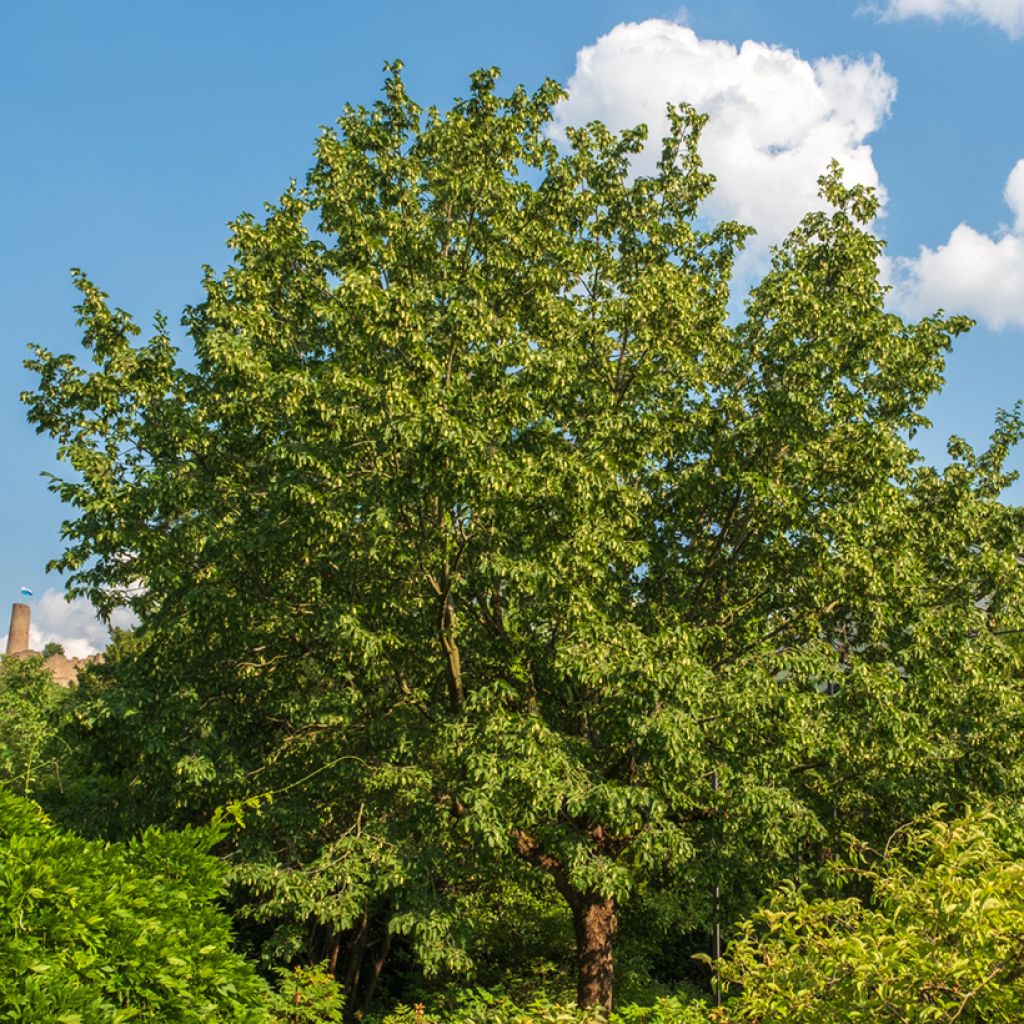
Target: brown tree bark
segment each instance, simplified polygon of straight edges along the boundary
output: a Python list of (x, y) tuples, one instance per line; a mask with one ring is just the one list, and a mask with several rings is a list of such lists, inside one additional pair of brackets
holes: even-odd
[(556, 887), (568, 904), (573, 918), (577, 958), (577, 996), (579, 1008), (584, 1009), (599, 1006), (607, 1013), (612, 1009), (614, 985), (613, 939), (617, 930), (617, 917), (614, 899), (597, 893), (580, 891), (570, 883), (564, 865), (556, 858), (545, 852), (529, 833), (516, 828), (512, 834), (516, 851), (523, 859), (549, 873)]
[(380, 908), (372, 909), (367, 907), (357, 924), (335, 940), (330, 959), (331, 971), (345, 992), (344, 1020), (350, 1023), (359, 1019), (368, 1012), (380, 976), (391, 949), (392, 936), (388, 929), (389, 912)]
[(379, 979), (384, 963), (390, 951), (392, 939), (391, 933), (387, 932), (381, 941), (380, 946), (373, 960), (372, 971), (365, 988), (361, 1003), (361, 1013), (353, 1015), (358, 1018), (368, 1015), (377, 983)]
[(580, 1008), (602, 1007), (608, 1014), (612, 1008), (614, 974), (613, 941), (617, 928), (617, 918), (613, 899), (595, 894), (579, 894), (571, 903), (577, 954), (577, 999)]
[(346, 993), (347, 1000), (352, 1000), (358, 987), (363, 958), (368, 939), (370, 917), (368, 910), (363, 913), (358, 928), (348, 945), (343, 971), (339, 977), (336, 968), (336, 975)]

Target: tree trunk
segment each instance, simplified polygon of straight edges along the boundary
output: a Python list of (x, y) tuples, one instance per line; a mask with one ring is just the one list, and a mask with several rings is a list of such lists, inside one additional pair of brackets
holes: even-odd
[(617, 928), (615, 899), (594, 893), (582, 892), (571, 884), (564, 864), (544, 850), (532, 835), (521, 829), (512, 829), (512, 836), (516, 851), (523, 859), (549, 873), (557, 889), (569, 905), (573, 918), (577, 956), (577, 992), (578, 1004), (581, 1009), (600, 1007), (607, 1013), (611, 1012), (613, 997), (613, 941)]
[(358, 987), (363, 957), (367, 944), (370, 921), (369, 910), (365, 910), (362, 916), (357, 930), (347, 948), (344, 968), (339, 978), (336, 968), (336, 975), (346, 993), (346, 1000), (354, 1001), (354, 996)]
[(368, 1014), (377, 983), (379, 979), (384, 963), (390, 951), (392, 939), (392, 934), (388, 931), (382, 939), (380, 948), (373, 962), (373, 970), (365, 988), (361, 1003), (361, 1013), (353, 1015), (360, 1019)]
[(591, 894), (577, 896), (571, 903), (577, 952), (577, 992), (578, 1004), (581, 1009), (599, 1006), (607, 1013), (611, 1012), (613, 995), (613, 940), (617, 927), (614, 899)]

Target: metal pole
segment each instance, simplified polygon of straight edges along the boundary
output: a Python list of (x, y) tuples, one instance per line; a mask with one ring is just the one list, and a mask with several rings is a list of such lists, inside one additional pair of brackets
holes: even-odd
[[(713, 960), (718, 961), (721, 956), (721, 920), (720, 887), (716, 879), (713, 889), (713, 933), (712, 937), (713, 953)], [(713, 984), (717, 1006), (721, 1006), (722, 1002), (721, 988), (716, 975)], [(719, 789), (718, 771), (712, 771), (712, 789), (716, 794)]]

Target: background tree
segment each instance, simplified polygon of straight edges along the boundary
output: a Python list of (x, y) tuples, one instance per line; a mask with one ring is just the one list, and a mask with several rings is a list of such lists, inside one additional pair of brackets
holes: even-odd
[(58, 735), (62, 717), (61, 710), (68, 691), (55, 682), (39, 657), (0, 656), (0, 785), (26, 797), (41, 789), (60, 788), (60, 761), (66, 754), (66, 747)]
[(1018, 416), (1003, 414), (984, 455), (957, 441), (943, 474), (922, 466), (908, 439), (927, 423), (921, 409), (941, 384), (944, 353), (967, 321), (932, 316), (910, 326), (884, 309), (871, 190), (844, 187), (836, 167), (821, 180), (831, 211), (809, 215), (778, 251), (740, 318), (729, 318), (729, 276), (746, 228), (697, 220), (712, 183), (697, 155), (702, 118), (685, 106), (670, 111), (671, 129), (653, 177), (630, 173), (644, 129), (614, 135), (599, 124), (568, 130), (564, 151), (547, 134), (559, 86), (497, 96), (494, 71), (474, 74), (470, 96), (444, 115), (411, 102), (395, 65), (373, 109), (351, 108), (318, 141), (316, 167), (259, 221), (245, 215), (233, 225), (234, 265), (205, 275), (206, 300), (185, 313), (195, 357), (180, 361), (160, 318), (150, 341), (80, 273), (81, 321), (93, 368), (36, 348), (29, 415), (75, 471), (53, 487), (77, 510), (59, 566), (102, 611), (128, 601), (142, 619), (134, 649), (113, 661), (83, 720), (118, 742), (125, 816), (199, 820), (223, 799), (274, 792), (239, 867), (269, 925), (275, 914), (321, 936), (341, 976), (360, 947), (406, 935), (429, 970), (468, 968), (473, 941), (466, 892), (529, 865), (564, 902), (574, 925), (580, 1005), (611, 1006), (613, 942), (621, 914), (673, 904), (694, 928), (709, 923), (711, 880), (721, 882), (726, 915), (740, 912), (766, 878), (814, 854), (842, 824), (871, 834), (942, 796), (953, 802), (980, 791), (1019, 791), (1020, 513), (999, 503), (1006, 453), (1021, 433)]

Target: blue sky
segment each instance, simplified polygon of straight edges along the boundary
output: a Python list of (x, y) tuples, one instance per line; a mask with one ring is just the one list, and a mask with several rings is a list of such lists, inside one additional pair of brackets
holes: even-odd
[(929, 408), (936, 428), (923, 446), (929, 458), (940, 459), (948, 433), (983, 443), (996, 408), (1024, 395), (1024, 162), (1024, 80), (1024, 0), (880, 0), (868, 11), (856, 0), (694, 0), (684, 8), (672, 3), (604, 0), (358, 4), (323, 0), (145, 3), (111, 0), (90, 4), (38, 0), (4, 5), (0, 14), (0, 111), (4, 121), (0, 182), (4, 203), (0, 274), (0, 423), (6, 496), (0, 510), (0, 597), (14, 601), (22, 584), (34, 589), (36, 640), (60, 638), (84, 653), (103, 642), (84, 608), (66, 608), (50, 594), (62, 585), (43, 565), (59, 552), (62, 509), (39, 474), (55, 468), (52, 446), (28, 427), (17, 395), (32, 382), (20, 365), (31, 340), (61, 352), (77, 346), (69, 268), (78, 265), (145, 327), (158, 308), (175, 322), (184, 305), (199, 298), (200, 266), (225, 264), (226, 223), (243, 210), (256, 211), (308, 168), (318, 126), (333, 121), (345, 101), (372, 103), (379, 91), (383, 61), (401, 57), (413, 96), (442, 106), (465, 91), (468, 71), (481, 66), (501, 66), (507, 83), (535, 84), (548, 75), (570, 85), (571, 99), (559, 117), (639, 121), (671, 100), (689, 100), (713, 113), (706, 157), (723, 184), (711, 212), (752, 220), (762, 233), (747, 270), (754, 274), (768, 244), (781, 235), (831, 154), (886, 191), (885, 213), (876, 228), (888, 240), (896, 308), (914, 315), (939, 305), (980, 319), (950, 360), (947, 391)]

